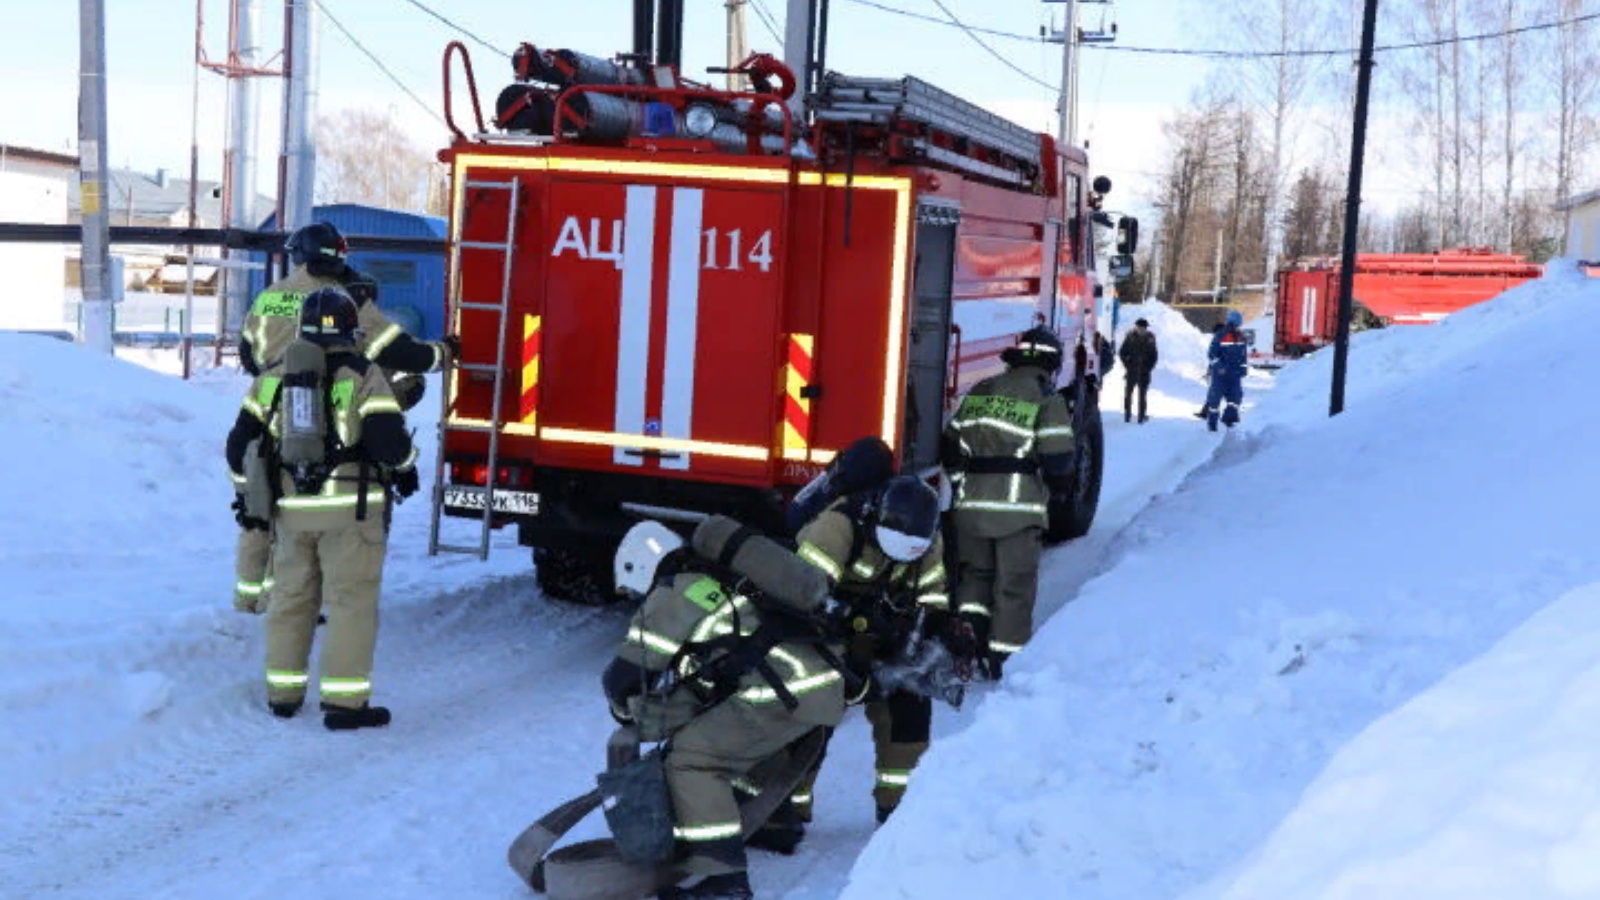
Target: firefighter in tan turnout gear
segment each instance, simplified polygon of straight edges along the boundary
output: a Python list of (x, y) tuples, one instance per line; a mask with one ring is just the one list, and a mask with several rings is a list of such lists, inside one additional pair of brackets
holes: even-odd
[[(296, 268), (290, 275), (268, 286), (256, 299), (240, 331), (240, 365), (254, 377), (275, 375), (281, 367), (287, 346), (299, 335), (301, 301), (322, 287), (344, 288), (357, 303), (361, 355), (383, 368), (404, 411), (421, 401), (424, 383), (421, 374), (438, 370), (456, 356), (454, 339), (436, 343), (418, 342), (385, 316), (377, 303), (377, 282), (348, 266), (346, 241), (330, 223), (318, 222), (292, 232), (284, 246)], [(272, 538), (266, 522), (242, 513), (242, 495), (235, 503), (236, 519), (241, 527), (236, 554), (235, 608), (244, 612), (265, 613), (274, 582), (271, 573)], [(236, 493), (243, 490), (242, 480), (234, 479)]]
[(978, 383), (964, 399), (944, 432), (944, 464), (954, 483), (953, 515), (959, 564), (957, 595), (958, 611), (986, 646), (986, 661), (991, 679), (1000, 680), (1005, 660), (1024, 646), (1032, 632), (1042, 534), (1048, 522), (1049, 493), (1069, 487), (1074, 441), (1069, 409), (1053, 383), (1062, 362), (1062, 344), (1052, 331), (1039, 326), (1020, 335), (1017, 344), (1001, 354), (1008, 371)]
[[(849, 607), (852, 635), (846, 652), (851, 670), (866, 673), (883, 664), (896, 662), (912, 636), (941, 640), (957, 659), (970, 659), (976, 648), (971, 629), (950, 614), (942, 542), (938, 532), (940, 503), (934, 490), (915, 477), (897, 476), (878, 491), (839, 499), (799, 531), (799, 556), (820, 570), (833, 586), (835, 598)], [(880, 692), (865, 704), (875, 747), (876, 778), (873, 794), (878, 822), (885, 821), (901, 801), (913, 771), (929, 743), (933, 705), (929, 696), (902, 688)], [(815, 771), (792, 798), (794, 816), (801, 822), (810, 822)], [(781, 826), (786, 810), (773, 817)]]
[(690, 548), (670, 528), (650, 520), (637, 525), (624, 537), (614, 561), (617, 590), (645, 598), (602, 682), (614, 717), (624, 724), (635, 724), (643, 741), (668, 741), (664, 764), (683, 881), (657, 895), (664, 898), (751, 898), (738, 797), (761, 790), (744, 779), (757, 765), (782, 754), (817, 729), (836, 726), (845, 711), (847, 686), (856, 684), (828, 643), (822, 616), (829, 602), (825, 580), (783, 548), (726, 518), (712, 517), (695, 530)]
[(281, 367), (256, 379), (227, 441), (226, 455), (232, 473), (246, 482), (245, 516), (271, 520), (275, 535), (272, 569), (277, 580), (267, 618), (266, 676), (269, 708), (276, 716), (291, 717), (300, 709), (310, 680), (309, 658), (320, 605), (324, 605), (329, 622), (320, 661), (319, 688), (326, 727), (335, 730), (387, 725), (389, 710), (369, 705), (379, 590), (384, 560), (390, 489), (403, 498), (417, 491), (416, 455), (386, 376), (359, 353), (355, 339), (358, 317), (354, 301), (341, 289), (323, 287), (300, 302), (300, 338), (289, 345)]

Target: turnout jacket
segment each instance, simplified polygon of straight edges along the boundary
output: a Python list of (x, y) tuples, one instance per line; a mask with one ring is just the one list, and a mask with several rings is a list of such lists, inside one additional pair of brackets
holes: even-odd
[(1046, 527), (1050, 483), (1065, 479), (1071, 471), (1074, 437), (1070, 414), (1064, 398), (1054, 390), (1047, 372), (1036, 366), (1017, 366), (977, 384), (961, 403), (944, 432), (944, 463), (955, 487), (953, 506), (964, 527), (972, 527), (979, 537), (1003, 537), (1029, 527)]
[(789, 622), (785, 635), (786, 615), (764, 614), (754, 601), (733, 591), (722, 579), (699, 571), (684, 571), (658, 581), (634, 616), (615, 659), (604, 674), (604, 688), (614, 711), (637, 720), (644, 732), (666, 736), (718, 699), (769, 714), (785, 714), (785, 692), (795, 705), (786, 714), (804, 724), (833, 727), (841, 720), (845, 706), (844, 676), (819, 652), (816, 632)]
[[(241, 365), (253, 376), (274, 372), (281, 365), (287, 346), (299, 336), (301, 301), (316, 290), (328, 287), (345, 288), (345, 278), (314, 275), (304, 266), (299, 266), (288, 276), (267, 287), (256, 299), (241, 329), (240, 346)], [(385, 316), (375, 302), (358, 302), (358, 320), (361, 337), (360, 350), (363, 356), (388, 371), (417, 374), (439, 370), (445, 364), (449, 352), (443, 344), (417, 341)]]
[(886, 556), (851, 511), (857, 501), (845, 498), (835, 502), (800, 531), (798, 556), (824, 572), (840, 598), (857, 601), (876, 598), (881, 591), (901, 611), (912, 611), (911, 604), (941, 611), (949, 608), (942, 539), (936, 532), (932, 544), (919, 560), (902, 564)]
[[(402, 412), (382, 371), (350, 350), (333, 349), (327, 353), (329, 434), (336, 439), (337, 462), (317, 495), (300, 496), (289, 473), (279, 471), (279, 495), (274, 510), (279, 526), (292, 530), (324, 530), (356, 523), (362, 516), (383, 515), (387, 498), (387, 475), (413, 468), (418, 455), (405, 428)], [(225, 454), (236, 484), (243, 480), (246, 449), (250, 442), (266, 435), (275, 445), (280, 425), (275, 410), (280, 401), (281, 379), (274, 374), (256, 377), (227, 439)]]

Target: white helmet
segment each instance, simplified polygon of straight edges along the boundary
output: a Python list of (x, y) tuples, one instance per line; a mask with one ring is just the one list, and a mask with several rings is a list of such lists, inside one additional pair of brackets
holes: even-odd
[(662, 559), (685, 544), (683, 539), (675, 532), (663, 524), (653, 520), (645, 520), (632, 527), (623, 538), (614, 558), (614, 572), (616, 589), (619, 593), (642, 596), (648, 593), (655, 580), (657, 569)]

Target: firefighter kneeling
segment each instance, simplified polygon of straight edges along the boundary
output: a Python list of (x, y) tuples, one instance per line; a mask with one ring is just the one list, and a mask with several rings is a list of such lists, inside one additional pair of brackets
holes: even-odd
[[(950, 615), (936, 492), (915, 477), (897, 476), (878, 491), (839, 499), (798, 533), (799, 555), (827, 577), (838, 599), (849, 608), (848, 663), (854, 671), (873, 671), (881, 689), (867, 704), (876, 755), (875, 805), (878, 822), (884, 822), (898, 805), (909, 784), (910, 775), (929, 744), (933, 694), (941, 694), (953, 705), (959, 705), (961, 689), (948, 690), (931, 683), (910, 687), (934, 672), (964, 671), (975, 652), (975, 638), (969, 625)], [(793, 796), (794, 813), (800, 822), (810, 822), (815, 771)], [(885, 668), (906, 675), (916, 672), (922, 676), (885, 678)]]
[(272, 522), (275, 534), (272, 568), (276, 582), (267, 620), (266, 675), (269, 707), (277, 717), (292, 717), (301, 708), (309, 681), (309, 658), (320, 605), (325, 604), (328, 626), (319, 683), (325, 725), (333, 731), (389, 724), (389, 710), (369, 705), (380, 584), (384, 561), (390, 489), (403, 498), (417, 491), (416, 455), (384, 371), (359, 354), (356, 336), (358, 312), (350, 296), (338, 288), (322, 288), (305, 297), (300, 310), (300, 338), (287, 347), (280, 375), (258, 377), (228, 438), (226, 452), (231, 471), (246, 484), (241, 518)]
[(646, 598), (602, 681), (613, 715), (619, 722), (635, 724), (643, 741), (671, 741), (663, 759), (684, 880), (658, 896), (676, 898), (750, 898), (738, 792), (760, 792), (744, 778), (758, 765), (784, 753), (818, 728), (832, 728), (865, 688), (830, 647), (825, 618), (829, 605), (825, 580), (783, 548), (728, 519), (715, 516), (696, 528), (690, 548), (668, 527), (652, 521), (635, 526), (624, 538), (614, 561), (618, 591)]

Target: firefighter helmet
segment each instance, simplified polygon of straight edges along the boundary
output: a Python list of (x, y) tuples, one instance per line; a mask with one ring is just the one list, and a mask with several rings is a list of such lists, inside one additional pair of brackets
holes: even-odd
[(1039, 366), (1048, 371), (1055, 371), (1061, 367), (1063, 350), (1061, 341), (1053, 331), (1042, 326), (1037, 326), (1019, 335), (1016, 344), (1002, 352), (1001, 357), (1005, 364), (1013, 367), (1027, 365)]
[(907, 563), (921, 558), (928, 550), (938, 529), (939, 517), (939, 501), (936, 491), (914, 476), (898, 476), (891, 479), (883, 489), (878, 500), (875, 530), (876, 541), (885, 554), (898, 562)]
[(301, 302), (300, 335), (307, 340), (323, 346), (354, 344), (358, 321), (357, 307), (349, 294), (339, 288), (327, 287), (312, 292)]
[(289, 235), (284, 244), (294, 264), (301, 265), (336, 263), (341, 267), (347, 261), (348, 249), (345, 239), (335, 226), (325, 221), (320, 221), (299, 228)]
[(659, 566), (666, 557), (684, 546), (683, 538), (663, 524), (653, 520), (645, 520), (632, 527), (623, 538), (614, 557), (614, 574), (617, 591), (630, 596), (643, 596), (648, 593), (654, 583)]

